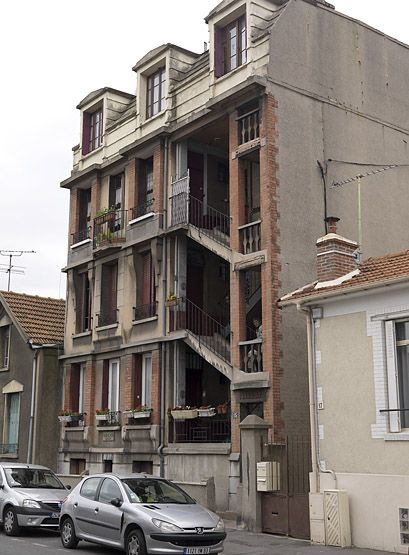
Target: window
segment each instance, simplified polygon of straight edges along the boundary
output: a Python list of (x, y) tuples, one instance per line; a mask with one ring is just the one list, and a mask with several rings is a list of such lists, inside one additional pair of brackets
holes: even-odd
[(113, 359), (104, 361), (102, 391), (102, 408), (108, 408), (112, 412), (117, 412), (119, 409), (119, 359)]
[(88, 272), (85, 271), (74, 275), (76, 302), (76, 333), (82, 333), (91, 330), (91, 306), (90, 283), (88, 276)]
[(101, 503), (105, 503), (110, 504), (113, 499), (118, 499), (122, 500), (122, 495), (119, 487), (115, 481), (107, 477), (103, 482), (100, 490), (98, 499)]
[(144, 461), (134, 460), (132, 463), (132, 473), (141, 473), (152, 474), (153, 472), (153, 462), (151, 461)]
[(109, 208), (112, 208), (120, 210), (122, 206), (122, 190), (124, 178), (123, 174), (118, 174), (120, 175), (110, 176), (109, 193)]
[(244, 15), (223, 28), (215, 27), (215, 76), (219, 77), (233, 70), (247, 62), (247, 41), (246, 16)]
[(115, 262), (111, 263), (102, 264), (101, 281), (101, 302), (100, 313), (98, 316), (98, 326), (104, 326), (113, 324), (117, 322), (117, 282), (118, 264), (116, 260)]
[(8, 453), (17, 453), (18, 449), (19, 422), (20, 402), (20, 393), (9, 393), (5, 395), (5, 413), (3, 439), (3, 452)]
[(134, 375), (133, 402), (134, 408), (144, 405), (150, 407), (151, 403), (151, 394), (152, 372), (152, 353), (145, 353), (143, 354), (136, 354), (134, 360)]
[(72, 458), (70, 460), (70, 474), (75, 475), (80, 475), (85, 471), (86, 467), (86, 459)]
[(102, 145), (103, 133), (103, 115), (102, 106), (101, 106), (94, 110), (89, 112), (84, 112), (83, 117), (83, 133), (82, 152), (84, 155), (98, 148)]
[(155, 278), (154, 268), (151, 253), (151, 251), (149, 251), (138, 255), (135, 264), (137, 276), (137, 287), (136, 304), (134, 312), (134, 320), (137, 321), (156, 316), (156, 301)]
[(132, 218), (138, 218), (153, 211), (153, 156), (145, 160), (140, 160), (138, 176), (137, 197), (137, 205), (132, 209)]
[(146, 117), (150, 118), (163, 110), (165, 106), (165, 85), (166, 83), (165, 68), (161, 68), (147, 78), (147, 112)]
[(9, 363), (10, 341), (10, 326), (8, 325), (0, 328), (0, 368), (5, 369), (9, 368)]
[(85, 368), (85, 364), (71, 364), (70, 389), (70, 398), (71, 410), (78, 413), (83, 414), (84, 410), (84, 386)]
[(90, 478), (86, 480), (85, 480), (82, 486), (80, 491), (80, 495), (85, 498), (93, 500), (95, 499), (97, 490), (101, 480), (100, 478)]
[(76, 231), (72, 235), (72, 245), (85, 240), (89, 239), (90, 231), (91, 209), (91, 188), (87, 189), (80, 189), (77, 191), (78, 197), (77, 196), (78, 207), (78, 226)]

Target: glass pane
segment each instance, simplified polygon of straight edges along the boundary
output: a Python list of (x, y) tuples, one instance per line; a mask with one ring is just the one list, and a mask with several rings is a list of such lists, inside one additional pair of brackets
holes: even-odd
[(142, 404), (145, 405), (150, 406), (151, 402), (151, 374), (152, 360), (151, 356), (143, 356), (143, 363), (142, 386), (143, 390), (142, 395)]
[(118, 411), (118, 390), (119, 382), (118, 362), (111, 362), (110, 374), (109, 403), (109, 407), (111, 411)]
[(95, 495), (99, 484), (100, 482), (100, 478), (90, 478), (85, 481), (82, 486), (80, 491), (80, 495), (89, 499), (95, 499)]
[(110, 479), (105, 479), (101, 487), (98, 500), (103, 503), (110, 503), (112, 499), (118, 498), (122, 500), (122, 495), (119, 487), (114, 480)]
[[(409, 409), (409, 346), (402, 346), (397, 348), (398, 377), (400, 409)], [(401, 413), (401, 424), (403, 428), (409, 428), (409, 411), (405, 411)]]
[(409, 321), (405, 322), (400, 322), (396, 324), (396, 340), (399, 341), (407, 339), (409, 339)]
[(9, 395), (8, 428), (8, 444), (17, 444), (18, 438), (19, 409), (19, 393), (14, 393)]
[(139, 478), (127, 478), (122, 480), (131, 503), (163, 503), (186, 504), (195, 504), (194, 500), (189, 497), (184, 491), (174, 484), (163, 480)]

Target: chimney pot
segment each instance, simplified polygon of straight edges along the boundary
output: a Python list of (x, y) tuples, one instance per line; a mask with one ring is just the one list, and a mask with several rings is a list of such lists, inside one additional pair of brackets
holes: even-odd
[(340, 221), (340, 218), (332, 216), (330, 216), (325, 218), (325, 222), (327, 223), (327, 233), (337, 233), (337, 222)]

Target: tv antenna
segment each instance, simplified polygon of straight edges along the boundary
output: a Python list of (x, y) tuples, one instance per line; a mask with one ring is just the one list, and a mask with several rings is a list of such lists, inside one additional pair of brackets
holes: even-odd
[(8, 273), (8, 291), (10, 291), (11, 274), (24, 274), (25, 267), (20, 266), (16, 266), (12, 264), (13, 257), (19, 257), (24, 254), (37, 252), (33, 250), (29, 251), (23, 250), (0, 250), (0, 255), (3, 256), (9, 257), (9, 261), (8, 265), (6, 264), (0, 264), (0, 272), (4, 273)]

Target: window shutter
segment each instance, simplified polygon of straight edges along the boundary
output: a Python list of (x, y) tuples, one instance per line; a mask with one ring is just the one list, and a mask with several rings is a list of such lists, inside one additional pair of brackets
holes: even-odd
[(102, 389), (102, 404), (101, 409), (108, 408), (109, 384), (109, 361), (104, 359), (103, 364)]
[(83, 123), (82, 144), (82, 154), (84, 155), (89, 153), (90, 151), (90, 114), (84, 111), (83, 116)]
[(71, 410), (75, 412), (79, 412), (79, 401), (80, 379), (80, 366), (76, 364), (71, 366), (70, 392), (70, 398)]
[(134, 397), (133, 401), (134, 403), (134, 407), (140, 406), (142, 403), (142, 355), (138, 354), (134, 356)]
[[(396, 352), (395, 325), (393, 321), (386, 321), (385, 326), (386, 352), (387, 374), (389, 409), (399, 409), (400, 407), (398, 392), (397, 367)], [(400, 416), (400, 412), (390, 412), (389, 416), (390, 432), (399, 432), (401, 429)]]
[(223, 46), (224, 28), (215, 27), (214, 34), (214, 56), (215, 76), (218, 77), (222, 76), (224, 73), (224, 44)]

